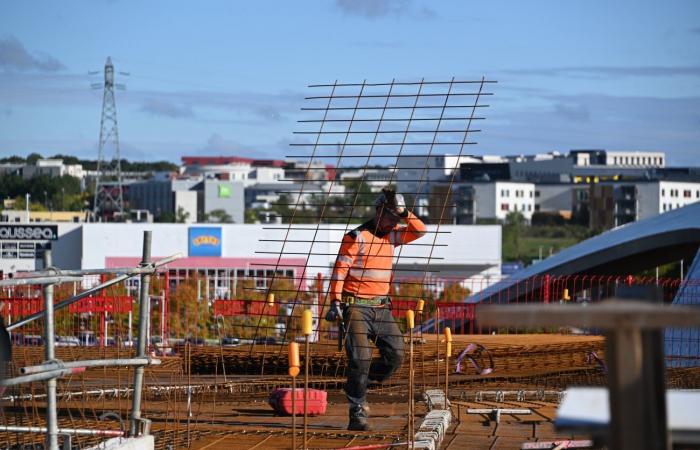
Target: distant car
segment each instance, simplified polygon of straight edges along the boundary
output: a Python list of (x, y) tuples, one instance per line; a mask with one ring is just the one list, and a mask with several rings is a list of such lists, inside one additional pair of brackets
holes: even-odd
[(55, 336), (55, 345), (58, 347), (75, 347), (80, 345), (80, 342), (78, 338), (74, 336)]
[(24, 335), (23, 344), (29, 346), (40, 346), (44, 344), (44, 341), (42, 337), (38, 335)]
[(199, 337), (190, 337), (185, 340), (185, 342), (189, 343), (192, 345), (200, 346), (204, 346), (206, 342), (205, 341), (203, 338)]
[(88, 331), (81, 331), (79, 334), (78, 339), (81, 346), (93, 346), (97, 345), (97, 340), (95, 335), (94, 332)]
[(221, 345), (223, 346), (227, 346), (231, 347), (238, 346), (241, 344), (241, 340), (239, 338), (231, 337), (225, 337), (221, 339)]
[(276, 338), (272, 337), (256, 337), (254, 342), (257, 344), (269, 344), (267, 345), (273, 344), (277, 344)]
[(14, 345), (22, 345), (24, 342), (24, 336), (22, 333), (10, 332), (10, 338), (13, 346)]

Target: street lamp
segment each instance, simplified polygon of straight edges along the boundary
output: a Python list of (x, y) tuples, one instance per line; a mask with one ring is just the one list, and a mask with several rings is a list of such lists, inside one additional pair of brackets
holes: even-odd
[(30, 222), (29, 211), (29, 207), (31, 195), (28, 193), (26, 193), (25, 196), (25, 202), (26, 220), (28, 224)]

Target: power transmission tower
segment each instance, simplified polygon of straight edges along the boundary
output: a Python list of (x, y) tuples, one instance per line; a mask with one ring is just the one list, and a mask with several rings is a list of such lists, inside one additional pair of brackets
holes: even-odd
[[(108, 57), (104, 68), (104, 86), (100, 83), (92, 84), (93, 88), (104, 88), (101, 119), (98, 160), (95, 181), (94, 203), (92, 213), (92, 221), (104, 221), (123, 220), (124, 208), (121, 162), (115, 98), (115, 88), (124, 89), (123, 85), (115, 84), (114, 67), (110, 57)], [(113, 146), (114, 152), (111, 160), (106, 158), (110, 142)], [(120, 72), (123, 76), (129, 74)]]

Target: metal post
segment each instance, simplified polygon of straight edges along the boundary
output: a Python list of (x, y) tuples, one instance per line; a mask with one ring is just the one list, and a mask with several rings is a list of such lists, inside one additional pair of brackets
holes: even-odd
[(436, 345), (436, 387), (439, 388), (440, 386), (440, 372), (439, 368), (440, 356), (440, 334), (439, 330), (440, 314), (439, 307), (436, 307), (435, 318), (435, 323)]
[(70, 434), (66, 433), (67, 434), (62, 434), (62, 439), (63, 437), (62, 444), (62, 450), (72, 450), (72, 437)]
[(161, 345), (165, 348), (167, 347), (166, 342), (165, 330), (166, 302), (166, 297), (165, 290), (162, 291), (161, 302)]
[[(137, 357), (145, 358), (147, 349), (147, 338), (149, 329), (150, 305), (149, 296), (150, 278), (150, 274), (141, 274), (140, 279), (139, 308), (139, 329)], [(133, 438), (139, 435), (139, 422), (141, 418), (141, 403), (144, 375), (144, 366), (139, 366), (135, 368), (134, 379), (134, 388), (132, 406), (132, 412), (130, 428), (130, 434)], [(141, 265), (144, 266), (150, 262), (151, 254), (152, 231), (144, 231), (143, 244), (143, 252)]]
[(306, 334), (305, 339), (305, 371), (304, 388), (303, 411), (303, 449), (306, 450), (308, 449), (308, 414), (307, 410), (308, 394), (309, 369), (310, 351), (310, 341), (309, 336), (310, 335)]
[[(57, 383), (55, 378), (52, 378), (47, 381), (47, 425), (46, 448), (50, 450), (58, 450), (58, 433), (57, 410), (57, 400), (56, 393)], [(46, 284), (44, 288), (45, 324), (45, 356), (46, 362), (53, 362), (55, 358), (54, 301), (53, 300), (54, 289), (52, 284)], [(52, 266), (52, 256), (50, 250), (45, 250), (43, 260), (45, 269)]]
[(682, 258), (680, 261), (680, 278), (681, 282), (683, 281), (684, 277), (684, 261)]
[(445, 349), (445, 387), (444, 391), (445, 399), (445, 410), (451, 409), (449, 407), (449, 360), (451, 355), (452, 339), (451, 330), (449, 327), (445, 327), (444, 331), (446, 348)]
[(407, 426), (408, 430), (408, 449), (413, 449), (414, 433), (414, 366), (413, 362), (414, 354), (413, 330), (409, 322), (409, 371), (408, 400), (409, 404), (408, 411), (408, 422)]
[(292, 450), (296, 450), (297, 446), (296, 445), (296, 377), (292, 377)]

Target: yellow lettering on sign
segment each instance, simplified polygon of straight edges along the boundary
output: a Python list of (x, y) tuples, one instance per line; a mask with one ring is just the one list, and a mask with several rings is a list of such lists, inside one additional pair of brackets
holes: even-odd
[(202, 235), (197, 237), (193, 239), (193, 244), (196, 246), (205, 245), (209, 245), (218, 246), (219, 244), (219, 240), (217, 237), (213, 236)]

